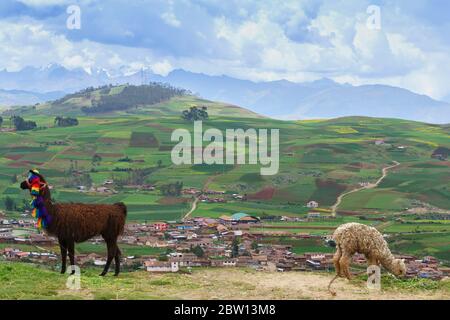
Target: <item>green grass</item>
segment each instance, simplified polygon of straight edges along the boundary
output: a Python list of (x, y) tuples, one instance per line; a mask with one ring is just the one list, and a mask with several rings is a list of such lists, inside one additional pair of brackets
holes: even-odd
[[(147, 169), (150, 173), (145, 178), (145, 183), (154, 184), (158, 187), (169, 182), (182, 181), (185, 187), (204, 188), (207, 182), (210, 189), (250, 195), (267, 188), (275, 189), (273, 199), (253, 201), (230, 201), (220, 204), (200, 203), (192, 217), (217, 217), (242, 212), (257, 216), (281, 216), (304, 217), (308, 210), (304, 205), (310, 200), (318, 201), (323, 209), (334, 204), (339, 194), (357, 187), (359, 182), (374, 182), (381, 176), (381, 168), (395, 161), (400, 161), (402, 165), (389, 172), (385, 180), (376, 188), (351, 194), (344, 199), (339, 209), (367, 215), (382, 215), (389, 219), (395, 214), (409, 208), (415, 199), (450, 211), (450, 182), (447, 177), (449, 162), (430, 159), (430, 155), (437, 146), (449, 147), (449, 127), (400, 120), (359, 117), (309, 121), (283, 121), (259, 117), (243, 109), (187, 96), (152, 106), (143, 106), (134, 110), (90, 117), (81, 114), (80, 107), (91, 102), (76, 99), (63, 106), (40, 105), (38, 110), (24, 114), (25, 118), (48, 128), (29, 132), (0, 133), (0, 210), (5, 210), (4, 199), (11, 196), (19, 207), (29, 199), (29, 194), (18, 189), (18, 183), (11, 183), (12, 176), (18, 175), (19, 182), (30, 167), (38, 166), (54, 188), (52, 197), (59, 202), (111, 203), (122, 201), (129, 207), (128, 221), (180, 220), (190, 209), (191, 199), (186, 203), (161, 203), (162, 196), (159, 191), (143, 192), (136, 190), (122, 190), (116, 195), (89, 194), (77, 192), (74, 187), (64, 187), (72, 179), (67, 172), (75, 162), (80, 170), (91, 172), (93, 154), (102, 154), (102, 160), (94, 172), (89, 173), (94, 184), (99, 185), (108, 179), (126, 179), (129, 173), (114, 171), (115, 168)], [(204, 128), (229, 129), (233, 128), (280, 129), (280, 171), (275, 176), (260, 176), (260, 165), (173, 165), (171, 161), (171, 131), (181, 128), (193, 131), (193, 124), (180, 119), (181, 111), (198, 104), (209, 106), (210, 119), (203, 123)], [(390, 223), (382, 231), (390, 234), (427, 233), (437, 234), (434, 240), (418, 239), (416, 244), (393, 244), (402, 252), (433, 253), (440, 257), (446, 258), (447, 243), (437, 235), (449, 233), (448, 224), (413, 224)], [(322, 234), (330, 233), (329, 227), (353, 220), (372, 224), (376, 223), (350, 218), (331, 221), (315, 221), (297, 225), (293, 228), (272, 230)], [(80, 124), (75, 128), (53, 128), (53, 117), (57, 115), (76, 115)], [(374, 146), (375, 139), (385, 139), (394, 147)], [(19, 211), (7, 212), (8, 217), (19, 217)], [(408, 145), (404, 152), (396, 149), (397, 145)], [(137, 162), (119, 162), (125, 156)], [(309, 229), (305, 226), (323, 226), (323, 229)], [(55, 145), (55, 141), (64, 141), (64, 145)], [(34, 164), (25, 161), (36, 161), (42, 165)], [(105, 93), (95, 92), (94, 97)], [(162, 167), (157, 166), (158, 161), (162, 161)]]
[[(123, 256), (135, 256), (137, 257), (151, 255), (158, 255), (167, 251), (163, 248), (155, 248), (147, 246), (138, 246), (134, 245), (120, 244), (119, 247), (121, 251)], [(76, 252), (85, 254), (94, 253), (105, 255), (106, 253), (106, 246), (107, 245), (103, 244), (82, 243), (76, 245)]]

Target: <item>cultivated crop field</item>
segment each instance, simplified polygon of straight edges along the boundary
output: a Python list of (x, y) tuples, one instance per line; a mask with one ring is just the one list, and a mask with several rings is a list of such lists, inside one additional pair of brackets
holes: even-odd
[[(384, 217), (383, 232), (396, 236), (395, 248), (402, 252), (432, 253), (447, 259), (450, 225), (438, 220), (438, 224), (404, 224), (394, 219), (421, 203), (440, 210), (450, 210), (450, 162), (430, 158), (438, 146), (450, 147), (450, 127), (395, 119), (352, 117), (327, 120), (284, 121), (265, 118), (239, 107), (203, 100), (190, 96), (181, 96), (164, 103), (105, 114), (86, 116), (80, 109), (87, 104), (84, 100), (67, 100), (63, 105), (45, 104), (24, 112), (20, 116), (37, 123), (38, 128), (32, 131), (12, 132), (0, 132), (0, 207), (10, 217), (19, 217), (30, 197), (19, 189), (18, 184), (30, 168), (39, 168), (53, 188), (52, 197), (59, 202), (111, 203), (122, 201), (129, 207), (129, 221), (181, 220), (191, 208), (194, 197), (189, 195), (172, 198), (161, 194), (160, 187), (168, 183), (181, 181), (184, 188), (208, 189), (225, 191), (226, 203), (200, 202), (190, 217), (216, 217), (241, 212), (260, 217), (283, 216), (304, 219), (286, 229), (282, 221), (280, 230), (289, 230), (295, 233), (328, 234), (340, 224), (351, 220), (378, 226), (381, 221), (365, 220), (359, 217)], [(280, 168), (278, 174), (271, 176), (260, 176), (260, 165), (172, 165), (170, 152), (176, 143), (171, 141), (171, 131), (181, 128), (193, 131), (193, 124), (180, 118), (181, 111), (193, 106), (207, 106), (210, 118), (203, 122), (203, 129), (214, 128), (221, 130), (237, 128), (280, 129)], [(384, 180), (375, 188), (363, 190), (350, 194), (344, 198), (337, 211), (337, 218), (329, 221), (306, 221), (308, 210), (305, 206), (308, 201), (317, 201), (321, 209), (330, 210), (340, 194), (356, 188), (365, 183), (374, 183), (380, 178), (382, 169), (395, 161), (401, 164), (390, 170)], [(129, 179), (135, 171), (141, 176), (140, 183), (155, 186), (154, 191), (118, 185), (117, 181)], [(56, 127), (54, 121), (54, 116), (77, 116), (80, 125), (74, 127)], [(78, 185), (89, 184), (100, 188), (107, 180), (111, 180), (114, 193), (80, 190)], [(417, 250), (410, 249), (400, 239), (416, 236)], [(5, 198), (13, 199), (16, 207), (6, 211)], [(231, 194), (247, 195), (248, 201), (235, 200)], [(9, 120), (6, 116), (2, 127), (10, 127)], [(384, 140), (380, 145), (375, 144), (375, 140)], [(427, 238), (431, 234), (436, 238)]]

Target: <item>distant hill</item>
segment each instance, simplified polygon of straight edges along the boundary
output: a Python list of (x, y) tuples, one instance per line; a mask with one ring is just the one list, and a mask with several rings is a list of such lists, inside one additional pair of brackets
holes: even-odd
[(42, 93), (34, 92), (19, 90), (6, 90), (0, 89), (0, 108), (11, 107), (9, 106), (26, 105), (35, 104), (57, 99), (65, 95), (65, 92), (54, 92)]
[(174, 70), (166, 76), (157, 75), (148, 70), (144, 72), (128, 73), (123, 71), (112, 72), (102, 69), (93, 69), (89, 70), (79, 69), (70, 70), (58, 65), (50, 65), (44, 68), (37, 68), (29, 67), (17, 72), (0, 71), (0, 88), (28, 90), (40, 92), (49, 91), (58, 91), (73, 92), (91, 86), (95, 87), (108, 84), (123, 84), (127, 83), (135, 85), (152, 81), (168, 83), (173, 86), (190, 90), (199, 96), (209, 100), (220, 101), (244, 107), (262, 115), (283, 119), (299, 119), (330, 118), (348, 116), (364, 116), (405, 119), (433, 123), (450, 123), (450, 103), (434, 100), (427, 96), (414, 93), (404, 89), (383, 85), (373, 85), (353, 86), (349, 84), (340, 84), (328, 79), (322, 79), (314, 82), (296, 83), (283, 80), (268, 82), (255, 82), (224, 76), (212, 76), (180, 70)]
[(450, 104), (434, 100), (427, 96), (416, 94), (410, 91), (400, 88), (382, 85), (375, 85), (353, 86), (349, 84), (339, 84), (329, 79), (323, 79), (308, 83), (295, 83), (287, 81), (259, 82), (259, 83), (231, 78), (226, 76), (211, 76), (192, 73), (181, 70), (175, 70), (166, 77), (150, 76), (151, 80), (164, 81), (188, 89), (208, 99), (219, 101), (227, 101), (250, 109), (261, 114), (277, 118), (290, 119), (333, 118), (347, 116), (362, 116), (396, 118), (434, 123), (450, 123)]
[(206, 100), (193, 96), (186, 90), (159, 83), (153, 83), (149, 85), (138, 86), (132, 85), (119, 85), (117, 86), (107, 85), (95, 88), (91, 87), (64, 96), (58, 99), (36, 106), (32, 106), (17, 108), (12, 112), (5, 111), (5, 114), (42, 114), (68, 116), (101, 116), (107, 114), (142, 114), (160, 116), (181, 116), (182, 111), (188, 109), (192, 106), (207, 106), (209, 114), (214, 115), (245, 118), (261, 118), (263, 117), (253, 112), (240, 107), (224, 103), (219, 103)]

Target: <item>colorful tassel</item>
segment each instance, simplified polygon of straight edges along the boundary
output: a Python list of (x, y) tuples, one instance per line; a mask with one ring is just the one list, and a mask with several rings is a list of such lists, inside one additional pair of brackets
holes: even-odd
[(30, 172), (29, 177), (28, 175), (28, 180), (31, 186), (30, 191), (32, 198), (32, 200), (30, 204), (33, 209), (32, 212), (32, 217), (37, 219), (36, 226), (39, 229), (46, 228), (50, 222), (51, 218), (48, 214), (44, 204), (44, 199), (40, 194), (41, 184), (40, 177)]

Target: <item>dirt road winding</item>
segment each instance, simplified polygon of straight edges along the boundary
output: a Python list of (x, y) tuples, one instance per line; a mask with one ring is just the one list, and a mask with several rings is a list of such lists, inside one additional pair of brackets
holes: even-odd
[(375, 183), (371, 183), (355, 189), (349, 191), (342, 194), (338, 197), (336, 202), (332, 207), (332, 215), (335, 216), (338, 208), (341, 203), (343, 198), (348, 195), (362, 190), (376, 188), (383, 180), (387, 175), (389, 170), (400, 165), (400, 163), (396, 161), (392, 161), (394, 162), (394, 164), (383, 168), (382, 171), (382, 175)]

